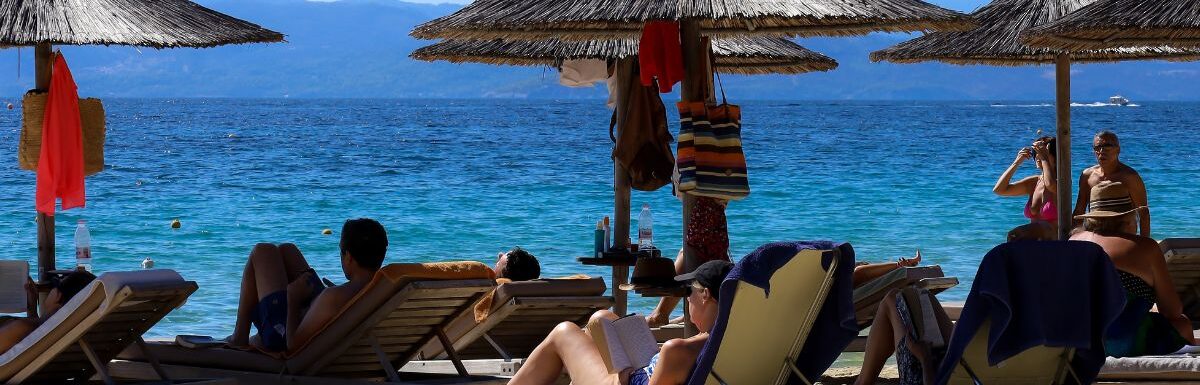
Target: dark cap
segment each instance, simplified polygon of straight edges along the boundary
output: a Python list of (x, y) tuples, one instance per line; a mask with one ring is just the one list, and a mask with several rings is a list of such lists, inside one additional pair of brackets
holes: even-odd
[(703, 287), (710, 289), (714, 298), (717, 296), (721, 283), (733, 268), (733, 263), (721, 260), (713, 260), (705, 263), (696, 268), (693, 272), (675, 276), (676, 281), (686, 282), (694, 280)]

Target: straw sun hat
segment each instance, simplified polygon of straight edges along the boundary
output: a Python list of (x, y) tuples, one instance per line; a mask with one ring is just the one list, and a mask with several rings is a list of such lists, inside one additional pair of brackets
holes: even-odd
[(1133, 213), (1145, 207), (1134, 207), (1128, 190), (1124, 184), (1119, 182), (1102, 182), (1091, 189), (1088, 208), (1088, 212), (1084, 214), (1075, 216), (1076, 219), (1095, 218), (1110, 218), (1122, 216)]

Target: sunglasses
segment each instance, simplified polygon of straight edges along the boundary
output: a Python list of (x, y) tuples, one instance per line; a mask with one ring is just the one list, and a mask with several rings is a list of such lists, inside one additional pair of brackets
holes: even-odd
[(699, 287), (693, 284), (689, 284), (689, 285), (683, 287), (685, 295), (685, 297), (687, 296), (691, 296), (692, 293), (701, 289), (703, 289), (703, 287)]
[(1095, 152), (1099, 152), (1109, 150), (1116, 148), (1117, 148), (1117, 145), (1113, 144), (1104, 144), (1100, 145), (1095, 145), (1092, 147)]

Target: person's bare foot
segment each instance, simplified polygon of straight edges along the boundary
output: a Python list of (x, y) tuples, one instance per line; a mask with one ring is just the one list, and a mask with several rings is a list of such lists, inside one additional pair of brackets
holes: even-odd
[(683, 324), (684, 322), (684, 317), (680, 316), (670, 320), (670, 323), (673, 324)]
[(253, 347), (250, 344), (249, 340), (244, 340), (236, 338), (232, 335), (231, 335), (224, 338), (225, 343), (227, 348), (238, 350), (249, 350)]

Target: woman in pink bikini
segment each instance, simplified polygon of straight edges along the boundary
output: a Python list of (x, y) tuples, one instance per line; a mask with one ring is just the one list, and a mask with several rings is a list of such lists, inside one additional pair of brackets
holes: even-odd
[[(1024, 210), (1024, 216), (1032, 222), (1046, 222), (1050, 224), (1053, 231), (1057, 233), (1056, 181), (1055, 168), (1055, 139), (1050, 137), (1043, 137), (1034, 141), (1031, 147), (1022, 148), (1013, 162), (1000, 177), (993, 189), (994, 193), (1001, 196), (1026, 196), (1027, 200)], [(1015, 183), (1010, 182), (1017, 169), (1023, 162), (1032, 157), (1040, 173), (1022, 179)]]

